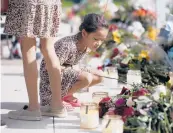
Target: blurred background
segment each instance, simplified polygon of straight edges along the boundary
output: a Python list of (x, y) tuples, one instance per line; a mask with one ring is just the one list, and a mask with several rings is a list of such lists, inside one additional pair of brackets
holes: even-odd
[[(60, 28), (59, 34), (59, 38), (69, 35), (74, 34), (78, 32), (78, 28), (82, 20), (85, 15), (92, 12), (104, 14), (105, 17), (108, 21), (110, 25), (110, 36), (113, 38), (108, 38), (108, 41), (114, 43), (119, 44), (125, 41), (126, 42), (130, 40), (136, 39), (147, 38), (153, 41), (156, 41), (161, 29), (169, 22), (173, 21), (173, 16), (170, 14), (173, 14), (173, 0), (62, 0), (63, 11), (62, 18), (62, 22)], [(20, 42), (20, 38), (17, 38), (14, 36), (3, 33), (6, 16), (6, 12), (8, 7), (8, 0), (1, 0), (1, 25), (0, 29), (1, 37), (1, 59), (6, 60), (21, 59)], [(167, 41), (172, 42), (170, 34), (172, 33), (172, 28), (173, 28), (171, 23), (169, 23), (165, 32), (165, 29), (163, 35)], [(37, 37), (37, 59), (40, 59), (42, 56), (39, 49), (40, 43), (39, 45), (39, 40)]]

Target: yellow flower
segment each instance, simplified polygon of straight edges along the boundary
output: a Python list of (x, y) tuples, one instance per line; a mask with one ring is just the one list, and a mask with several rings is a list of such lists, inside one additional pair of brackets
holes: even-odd
[(135, 67), (135, 65), (133, 64), (129, 64), (129, 68), (132, 69), (136, 68)]
[(91, 51), (87, 54), (93, 56), (97, 53), (92, 51)]
[(167, 88), (171, 88), (172, 85), (173, 87), (173, 84), (170, 79), (166, 84)]
[(122, 42), (121, 41), (121, 37), (118, 31), (114, 31), (112, 34), (113, 36), (113, 40), (118, 43)]
[(155, 41), (157, 36), (157, 29), (152, 27), (149, 27), (148, 32), (148, 36), (151, 40)]
[(149, 60), (149, 56), (147, 51), (143, 50), (142, 50), (138, 57), (138, 61), (139, 59), (140, 61), (144, 58), (148, 60)]

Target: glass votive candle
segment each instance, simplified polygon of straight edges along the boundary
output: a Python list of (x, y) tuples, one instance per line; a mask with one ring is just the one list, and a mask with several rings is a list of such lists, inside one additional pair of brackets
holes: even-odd
[(104, 78), (104, 83), (107, 87), (112, 88), (117, 88), (118, 86), (118, 72), (116, 67), (107, 67), (106, 69), (105, 67), (105, 72), (107, 77), (111, 77), (109, 78)]
[(98, 107), (96, 103), (83, 103), (80, 108), (80, 127), (84, 129), (93, 129), (98, 127), (99, 125), (99, 112)]
[(99, 104), (99, 103), (104, 97), (108, 97), (108, 92), (94, 92), (92, 95), (93, 102)]
[(130, 84), (141, 84), (142, 82), (141, 71), (139, 70), (129, 70), (127, 74), (127, 83)]
[(122, 119), (121, 120), (121, 116), (117, 115), (105, 115), (103, 118), (102, 124), (103, 128), (102, 133), (123, 133), (123, 129), (124, 123)]

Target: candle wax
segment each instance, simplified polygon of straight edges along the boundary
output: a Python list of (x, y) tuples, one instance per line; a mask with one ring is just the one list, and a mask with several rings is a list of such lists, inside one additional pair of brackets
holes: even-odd
[(80, 126), (82, 128), (86, 129), (97, 128), (99, 124), (99, 114), (98, 110), (88, 110), (88, 113), (86, 114), (85, 110), (82, 110), (80, 114), (81, 119)]

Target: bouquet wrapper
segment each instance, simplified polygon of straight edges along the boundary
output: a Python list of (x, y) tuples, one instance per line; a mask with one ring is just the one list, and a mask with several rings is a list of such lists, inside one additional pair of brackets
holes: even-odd
[(168, 66), (170, 69), (170, 71), (173, 71), (173, 62), (168, 56), (166, 52), (158, 45), (153, 45), (152, 47), (151, 45), (149, 52), (150, 60), (155, 62), (159, 62), (163, 64), (164, 66)]

